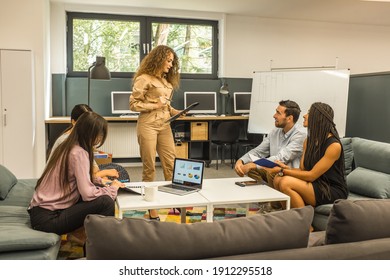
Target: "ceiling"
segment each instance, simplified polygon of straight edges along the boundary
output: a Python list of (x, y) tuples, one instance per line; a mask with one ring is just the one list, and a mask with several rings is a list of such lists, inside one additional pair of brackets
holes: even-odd
[(49, 0), (52, 2), (57, 2), (78, 4), (136, 7), (139, 8), (147, 8), (168, 9), (204, 12), (209, 12), (224, 13), (232, 15), (251, 16), (282, 19), (324, 21), (328, 22), (375, 25), (383, 25), (390, 26), (390, 0), (374, 1), (376, 0), (167, 0), (163, 1), (159, 0)]

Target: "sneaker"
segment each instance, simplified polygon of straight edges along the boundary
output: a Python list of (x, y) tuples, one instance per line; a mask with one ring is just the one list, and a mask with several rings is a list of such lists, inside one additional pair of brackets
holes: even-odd
[(283, 210), (282, 205), (281, 206), (280, 202), (266, 202), (264, 203), (259, 203), (259, 209), (257, 212), (257, 214), (264, 214), (276, 211)]
[(257, 214), (264, 214), (269, 213), (274, 211), (274, 210), (271, 205), (271, 203), (267, 202), (265, 203), (259, 203), (259, 211), (258, 209)]

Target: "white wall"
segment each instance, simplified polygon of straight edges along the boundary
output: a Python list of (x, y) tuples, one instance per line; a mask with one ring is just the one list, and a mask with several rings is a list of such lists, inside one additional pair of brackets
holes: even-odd
[[(35, 94), (36, 98), (35, 102), (36, 134), (36, 140), (34, 148), (35, 162), (34, 174), (37, 178), (41, 173), (45, 164), (45, 126), (44, 122), (45, 116), (48, 112), (47, 100), (50, 95), (50, 70), (48, 66), (48, 62), (50, 58), (48, 48), (48, 24), (49, 0), (1, 0), (0, 5), (0, 48), (5, 49), (25, 49), (32, 50), (34, 59)], [(20, 137), (23, 137), (23, 131), (20, 131)], [(23, 102), (23, 100), (15, 100), (15, 102)], [(31, 118), (31, 116), (22, 116), (20, 117)], [(19, 147), (13, 147), (15, 150)]]
[(219, 77), (251, 78), (253, 71), (268, 71), (271, 67), (280, 68), (336, 66), (340, 69), (350, 69), (352, 74), (388, 71), (390, 63), (388, 52), (390, 48), (390, 26), (375, 26), (304, 21), (299, 21), (237, 16), (214, 13), (206, 13), (152, 9), (145, 9), (124, 7), (90, 6), (70, 4), (51, 3), (52, 51), (52, 73), (64, 73), (66, 68), (65, 51), (65, 11), (97, 12), (142, 15), (180, 17), (220, 20), (220, 62)]
[(390, 65), (390, 57), (389, 53), (390, 45), (390, 27), (380, 26), (370, 26), (316, 22), (268, 19), (252, 17), (228, 16), (226, 18), (224, 69), (226, 77), (251, 77), (253, 71), (269, 71), (272, 63), (272, 68), (285, 68), (331, 66), (336, 65), (336, 57), (338, 57), (338, 69), (350, 69), (352, 74), (389, 71)]

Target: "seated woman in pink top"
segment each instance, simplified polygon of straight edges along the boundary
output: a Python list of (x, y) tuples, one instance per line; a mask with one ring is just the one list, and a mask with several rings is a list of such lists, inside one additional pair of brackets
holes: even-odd
[(58, 146), (53, 152), (41, 177), (38, 179), (34, 194), (28, 210), (30, 217), (32, 228), (42, 231), (55, 233), (60, 235), (72, 232), (83, 227), (85, 217), (89, 214), (98, 214), (108, 216), (114, 216), (115, 208), (114, 201), (117, 195), (118, 189), (125, 186), (117, 180), (111, 181), (93, 176), (93, 161), (94, 157), (93, 153), (94, 147), (100, 147), (105, 141), (107, 134), (107, 121), (99, 115), (93, 112), (85, 112), (78, 120), (74, 128), (65, 141)]

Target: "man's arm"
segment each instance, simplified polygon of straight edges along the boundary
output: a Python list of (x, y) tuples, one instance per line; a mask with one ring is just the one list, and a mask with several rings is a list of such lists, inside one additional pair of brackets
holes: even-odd
[(276, 155), (271, 156), (268, 158), (272, 161), (278, 160), (286, 164), (288, 164), (294, 160), (294, 159), (299, 158), (302, 156), (303, 148), (303, 144), (305, 140), (307, 135), (306, 134), (302, 129), (296, 131), (291, 137), (287, 145), (286, 146), (281, 148)]
[(251, 159), (249, 155), (250, 154), (260, 158), (268, 157), (270, 154), (270, 144), (269, 137), (265, 137), (261, 143), (256, 147), (251, 150), (240, 158), (241, 161), (245, 164), (253, 161)]

